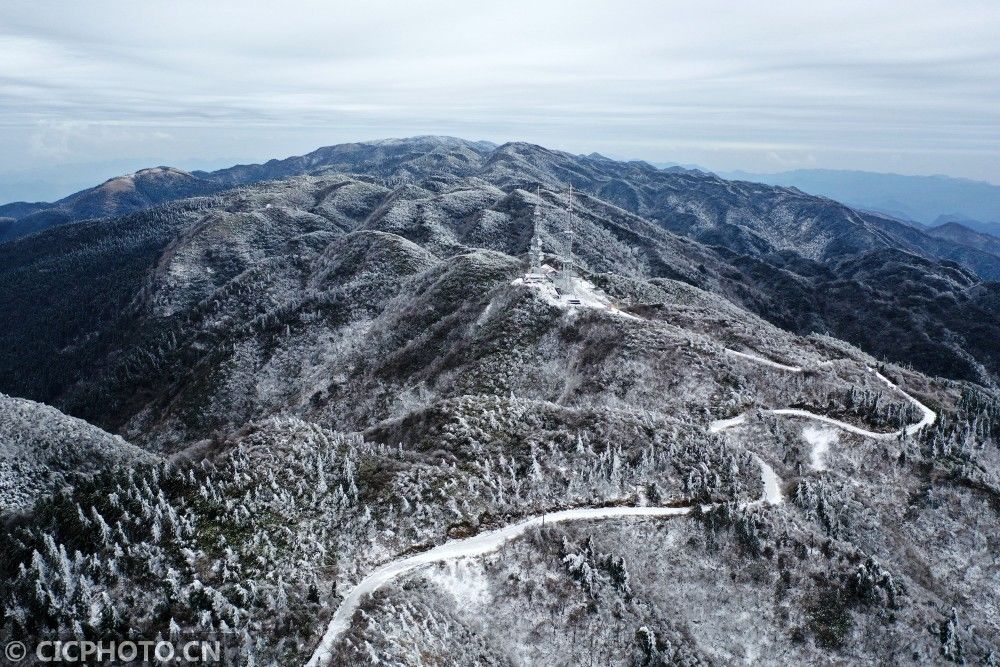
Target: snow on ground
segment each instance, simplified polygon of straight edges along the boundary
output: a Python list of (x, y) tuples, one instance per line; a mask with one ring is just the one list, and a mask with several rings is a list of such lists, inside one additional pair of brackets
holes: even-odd
[(712, 421), (709, 427), (709, 431), (712, 433), (717, 433), (727, 429), (744, 423), (747, 418), (747, 414), (741, 414), (732, 418)]
[(443, 590), (447, 591), (453, 598), (465, 608), (472, 607), (480, 608), (488, 604), (492, 598), (489, 592), (488, 580), (481, 566), (469, 559), (457, 559), (442, 563), (436, 568), (429, 569), (425, 575), (427, 579)]
[(835, 429), (826, 427), (807, 426), (802, 430), (802, 435), (805, 440), (810, 446), (810, 468), (817, 471), (827, 470), (826, 455), (829, 452), (831, 445), (837, 444), (839, 440), (839, 435)]
[(778, 505), (782, 503), (784, 498), (781, 488), (781, 480), (770, 465), (758, 456), (754, 456), (761, 468), (762, 481), (764, 489), (764, 497), (756, 504), (761, 504), (766, 503), (772, 505)]
[(524, 277), (513, 280), (510, 284), (517, 286), (524, 285), (537, 291), (545, 301), (561, 308), (588, 308), (606, 311), (618, 316), (636, 320), (642, 319), (632, 314), (624, 312), (616, 307), (604, 292), (585, 279), (576, 276), (572, 277), (572, 294), (565, 293), (552, 277), (554, 270), (546, 265), (543, 269), (544, 276), (537, 274), (528, 274)]
[(800, 373), (803, 371), (802, 367), (786, 365), (763, 357), (726, 348), (725, 349), (726, 353), (758, 363), (790, 372)]
[[(490, 553), (529, 530), (547, 523), (639, 517), (670, 517), (690, 514), (692, 507), (655, 507), (635, 506), (570, 509), (536, 516), (508, 526), (462, 539), (450, 540), (427, 551), (389, 562), (377, 568), (359, 582), (340, 603), (307, 667), (329, 666), (336, 642), (350, 627), (354, 614), (364, 599), (394, 579), (418, 568), (437, 563), (450, 563)], [(605, 294), (588, 281), (574, 276), (572, 294), (560, 293), (551, 277), (553, 270), (545, 265), (542, 275), (530, 274), (512, 281), (511, 285), (534, 289), (548, 302), (562, 308), (589, 308), (603, 310), (632, 319), (642, 319), (617, 309)], [(903, 432), (877, 433), (828, 417), (803, 410), (790, 408), (767, 410), (771, 414), (804, 417), (864, 436), (877, 439), (894, 439)], [(771, 466), (759, 457), (755, 456), (761, 468), (763, 497), (745, 506), (776, 505), (783, 503), (782, 482)], [(837, 438), (836, 432), (828, 428), (807, 427), (802, 434), (813, 446), (811, 456), (813, 469), (825, 469), (823, 457)], [(458, 576), (456, 568), (452, 577), (439, 576), (457, 600), (481, 601), (479, 586), (474, 580)], [(924, 413), (923, 419), (903, 430), (910, 434), (935, 421), (936, 414), (876, 371), (878, 378), (919, 407)], [(726, 348), (726, 353), (788, 372), (802, 372), (802, 367), (786, 365), (763, 357)], [(710, 422), (709, 432), (717, 433), (744, 423), (748, 415), (742, 414), (731, 418)]]

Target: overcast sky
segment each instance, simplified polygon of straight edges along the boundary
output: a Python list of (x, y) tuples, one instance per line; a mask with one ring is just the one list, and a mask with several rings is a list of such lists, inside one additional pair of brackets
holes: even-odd
[(1000, 183), (1000, 2), (924, 1), (650, 2), (322, 2), (49, 2), (4, 0), (0, 14), (0, 172), (28, 171), (80, 162), (198, 165), (283, 157), (342, 141), (438, 133), (494, 141), (525, 140), (571, 151), (757, 171), (823, 167), (963, 176)]

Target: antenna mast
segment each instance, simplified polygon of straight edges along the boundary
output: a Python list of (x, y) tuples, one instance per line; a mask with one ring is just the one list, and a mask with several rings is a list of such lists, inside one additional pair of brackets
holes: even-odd
[(566, 208), (568, 216), (568, 227), (565, 233), (568, 240), (567, 256), (565, 260), (565, 265), (563, 271), (563, 289), (567, 296), (572, 297), (574, 292), (573, 281), (573, 239), (574, 235), (573, 226), (573, 191), (572, 184), (570, 183), (568, 192)]
[(542, 255), (540, 234), (543, 220), (540, 205), (540, 186), (536, 186), (536, 202), (533, 215), (534, 221), (532, 238), (529, 250), (529, 269), (532, 274), (541, 274), (541, 267)]

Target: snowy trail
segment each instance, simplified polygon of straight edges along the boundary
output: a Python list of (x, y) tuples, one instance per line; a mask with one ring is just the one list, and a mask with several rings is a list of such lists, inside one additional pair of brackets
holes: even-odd
[(877, 371), (873, 369), (869, 369), (883, 382), (889, 387), (897, 392), (907, 399), (919, 409), (923, 414), (922, 420), (903, 429), (908, 435), (912, 435), (922, 428), (934, 424), (938, 414), (901, 389), (887, 378)]
[[(510, 284), (514, 286), (527, 286), (539, 292), (543, 299), (554, 305), (565, 308), (589, 308), (606, 311), (624, 318), (640, 321), (646, 319), (621, 310), (601, 291), (584, 278), (577, 276), (572, 277), (573, 295), (563, 294), (557, 289), (552, 277), (556, 270), (545, 264), (542, 274), (527, 274), (523, 277), (514, 279)], [(756, 363), (789, 372), (801, 373), (805, 370), (800, 366), (787, 365), (762, 356), (723, 347), (725, 353)], [(833, 364), (832, 360), (820, 364)]]
[(608, 507), (604, 508), (584, 508), (560, 511), (534, 517), (496, 530), (485, 532), (469, 538), (453, 540), (424, 552), (383, 565), (364, 578), (341, 602), (330, 623), (321, 642), (306, 667), (316, 667), (329, 664), (336, 641), (350, 626), (354, 614), (362, 600), (395, 578), (422, 566), (454, 559), (478, 556), (494, 551), (504, 544), (522, 535), (529, 529), (546, 523), (550, 524), (570, 521), (608, 519), (627, 517), (663, 517), (687, 515), (693, 507)]
[(803, 372), (803, 368), (799, 366), (792, 366), (780, 363), (767, 358), (726, 348), (724, 348), (726, 353), (761, 364), (787, 371), (797, 373)]
[(902, 431), (884, 432), (877, 432), (862, 428), (837, 419), (814, 413), (801, 409), (786, 408), (782, 409), (775, 409), (763, 411), (770, 414), (806, 418), (828, 424), (849, 432), (873, 439), (882, 440), (888, 440), (897, 438)]
[[(330, 664), (332, 653), (337, 641), (350, 627), (354, 614), (364, 599), (392, 580), (425, 565), (456, 559), (484, 555), (521, 536), (531, 528), (549, 524), (588, 520), (604, 520), (633, 517), (656, 518), (688, 515), (695, 506), (671, 507), (619, 506), (613, 507), (569, 509), (536, 516), (502, 528), (481, 533), (472, 537), (452, 540), (424, 552), (390, 562), (372, 571), (342, 600), (328, 626), (320, 643), (305, 667), (325, 667)], [(781, 504), (784, 500), (780, 479), (771, 466), (759, 457), (754, 456), (760, 467), (763, 495), (759, 500), (743, 503), (743, 507)], [(703, 510), (711, 509), (712, 505), (702, 505)]]
[(744, 413), (732, 418), (712, 421), (709, 427), (709, 431), (712, 433), (717, 433), (727, 429), (744, 423), (748, 416)]

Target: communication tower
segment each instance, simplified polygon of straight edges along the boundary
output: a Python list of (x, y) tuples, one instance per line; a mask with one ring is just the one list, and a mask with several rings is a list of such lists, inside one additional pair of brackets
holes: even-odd
[(536, 196), (537, 200), (534, 208), (533, 217), (533, 232), (529, 252), (529, 269), (531, 274), (537, 276), (541, 275), (542, 250), (541, 243), (541, 232), (543, 220), (540, 204), (540, 187), (536, 187)]
[(573, 240), (575, 233), (573, 229), (573, 193), (572, 184), (570, 184), (567, 197), (566, 208), (568, 220), (567, 230), (564, 232), (567, 239), (566, 255), (562, 272), (561, 280), (563, 293), (571, 300), (574, 295), (573, 268), (574, 263), (573, 254)]

